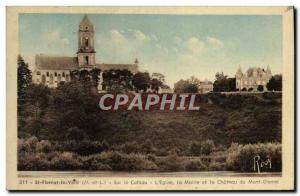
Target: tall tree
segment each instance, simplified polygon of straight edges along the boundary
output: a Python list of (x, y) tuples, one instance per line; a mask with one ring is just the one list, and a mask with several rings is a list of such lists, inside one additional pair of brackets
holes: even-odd
[(132, 83), (135, 88), (139, 91), (142, 90), (145, 92), (146, 92), (150, 85), (150, 76), (148, 72), (139, 72), (135, 74), (132, 79)]
[(150, 86), (152, 87), (150, 87), (153, 91), (158, 92), (160, 88), (163, 88), (165, 84), (165, 76), (163, 74), (157, 73), (153, 73), (151, 77)]
[(274, 75), (274, 77), (273, 75), (267, 84), (267, 89), (270, 91), (282, 91), (282, 75)]
[(177, 93), (197, 93), (199, 89), (200, 81), (199, 79), (193, 76), (192, 77), (186, 80), (181, 80), (175, 83), (174, 86), (174, 92)]
[(133, 75), (129, 70), (125, 70), (113, 69), (112, 70), (108, 70), (103, 72), (103, 84), (106, 90), (113, 92), (120, 92), (130, 90), (132, 90), (132, 79)]
[(18, 91), (18, 103), (21, 104), (24, 102), (24, 97), (26, 88), (30, 85), (32, 81), (32, 77), (31, 72), (28, 67), (28, 65), (21, 56), (20, 54), (18, 57), (18, 76), (17, 81), (18, 79), (18, 87), (17, 85)]
[(214, 87), (214, 92), (226, 92), (231, 91), (230, 85), (229, 84), (230, 80), (228, 78), (226, 74), (225, 76), (223, 72), (219, 73), (219, 71), (216, 75), (216, 79), (213, 85)]
[(97, 68), (93, 69), (89, 72), (91, 76), (92, 80), (94, 86), (97, 87), (99, 83), (100, 78), (99, 77), (99, 76), (101, 72), (101, 70)]

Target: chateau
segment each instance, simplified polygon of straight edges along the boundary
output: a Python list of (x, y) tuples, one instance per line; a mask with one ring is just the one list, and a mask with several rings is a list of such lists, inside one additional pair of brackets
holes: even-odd
[(62, 81), (70, 81), (70, 72), (74, 70), (91, 70), (97, 68), (101, 70), (100, 79), (98, 90), (102, 90), (102, 75), (103, 71), (114, 69), (124, 70), (126, 69), (130, 71), (134, 74), (138, 71), (138, 61), (136, 58), (133, 64), (112, 64), (96, 63), (96, 52), (94, 47), (95, 41), (95, 31), (94, 27), (92, 23), (87, 15), (85, 15), (79, 26), (78, 37), (78, 49), (77, 56), (73, 57), (58, 56), (36, 55), (35, 60), (35, 69), (33, 72), (33, 83), (42, 83), (50, 87), (57, 87), (58, 83)]
[(270, 79), (271, 79), (272, 75), (272, 74), (270, 69), (268, 65), (267, 69), (265, 69), (257, 67), (253, 67), (249, 68), (245, 74), (242, 71), (240, 67), (239, 67), (237, 72), (235, 76), (236, 80), (236, 88), (239, 90), (249, 90), (251, 87), (255, 92), (260, 84), (261, 85), (262, 85), (265, 91), (266, 90), (267, 90), (266, 86)]

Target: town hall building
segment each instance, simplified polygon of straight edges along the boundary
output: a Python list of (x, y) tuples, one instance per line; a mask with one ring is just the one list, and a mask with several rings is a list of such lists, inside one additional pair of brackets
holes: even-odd
[(95, 38), (95, 31), (94, 27), (92, 23), (87, 15), (85, 15), (79, 26), (78, 37), (78, 47), (77, 56), (73, 57), (57, 56), (51, 56), (40, 54), (35, 56), (35, 69), (33, 72), (33, 82), (39, 84), (41, 83), (50, 87), (56, 87), (62, 81), (70, 81), (70, 75), (71, 71), (78, 70), (91, 70), (97, 68), (101, 70), (100, 79), (98, 90), (102, 90), (102, 82), (103, 80), (102, 75), (103, 71), (115, 69), (124, 70), (129, 70), (134, 74), (138, 72), (138, 62), (137, 58), (132, 64), (116, 64), (96, 63)]

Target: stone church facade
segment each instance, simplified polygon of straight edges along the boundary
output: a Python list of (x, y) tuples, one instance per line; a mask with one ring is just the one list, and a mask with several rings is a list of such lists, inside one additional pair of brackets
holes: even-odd
[(260, 84), (261, 85), (262, 85), (264, 89), (264, 91), (267, 90), (266, 86), (270, 79), (271, 79), (272, 75), (272, 74), (270, 69), (268, 65), (267, 69), (265, 69), (258, 67), (252, 67), (247, 70), (246, 73), (243, 73), (241, 69), (242, 68), (239, 68), (235, 76), (236, 80), (236, 89), (241, 90), (248, 90), (252, 88), (255, 92)]
[(92, 23), (87, 15), (85, 15), (79, 26), (78, 37), (78, 51), (76, 57), (55, 56), (51, 56), (40, 54), (35, 56), (35, 69), (33, 72), (33, 82), (39, 84), (41, 83), (50, 87), (56, 87), (62, 81), (70, 81), (70, 75), (71, 71), (78, 70), (91, 70), (97, 68), (101, 70), (100, 79), (98, 89), (102, 91), (102, 75), (103, 71), (114, 69), (124, 70), (126, 69), (130, 71), (134, 74), (138, 71), (138, 62), (137, 58), (132, 64), (112, 64), (96, 63), (96, 52), (94, 47), (95, 41), (95, 31), (94, 27)]

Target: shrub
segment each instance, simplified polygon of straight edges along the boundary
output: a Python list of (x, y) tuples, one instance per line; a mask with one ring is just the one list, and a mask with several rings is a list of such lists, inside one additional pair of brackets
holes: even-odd
[(97, 141), (83, 140), (84, 141), (66, 140), (68, 141), (61, 142), (60, 149), (62, 151), (69, 151), (74, 152), (80, 155), (88, 155), (100, 153), (105, 150), (107, 150), (109, 145), (108, 144), (106, 141), (101, 142)]
[(23, 153), (32, 151), (31, 150), (30, 145), (27, 143), (25, 139), (18, 139), (17, 145), (18, 153)]
[(46, 158), (45, 154), (41, 153), (36, 153), (38, 154), (32, 153), (22, 153), (24, 154), (19, 154), (18, 159), (18, 170), (38, 171), (39, 170), (49, 170), (50, 168), (50, 163)]
[(134, 142), (126, 142), (126, 143), (122, 145), (118, 148), (116, 148), (123, 152), (128, 154), (133, 153), (137, 153), (139, 149), (138, 147), (138, 143)]
[(265, 90), (264, 89), (263, 85), (258, 85), (257, 90), (261, 92)]
[(271, 168), (267, 167), (264, 167), (260, 168), (260, 171), (281, 171), (281, 144), (277, 143), (266, 143), (264, 144), (260, 143), (258, 144), (250, 144), (244, 145), (232, 144), (230, 148), (228, 149), (228, 153), (226, 161), (227, 168), (232, 170), (246, 172), (258, 172), (256, 171), (258, 170), (254, 171), (254, 164), (255, 166), (254, 157), (256, 156), (260, 156), (261, 160), (265, 160), (269, 158), (271, 159), (272, 166)]
[(190, 171), (205, 171), (207, 169), (205, 164), (204, 164), (199, 160), (190, 160), (192, 161), (187, 161), (185, 165), (185, 170)]
[(157, 168), (156, 164), (151, 161), (148, 160), (145, 155), (130, 153), (132, 154), (127, 154), (115, 151), (111, 151), (107, 152), (104, 152), (99, 155), (99, 160), (104, 163), (110, 166), (113, 170), (126, 171), (147, 170), (153, 170), (157, 169)]
[(268, 99), (278, 99), (282, 98), (282, 93), (278, 92), (264, 92), (263, 94), (263, 98)]
[(208, 155), (212, 152), (215, 147), (214, 142), (211, 140), (205, 140), (205, 141), (201, 143), (201, 154)]
[(209, 166), (209, 170), (212, 171), (224, 171), (226, 167), (226, 163), (224, 163), (212, 161), (213, 162), (210, 162)]
[(42, 140), (36, 144), (36, 151), (39, 152), (50, 153), (48, 152), (52, 151), (52, 147), (51, 143), (47, 140)]
[(201, 143), (199, 142), (194, 141), (192, 142), (191, 143), (189, 147), (189, 151), (191, 155), (196, 156), (200, 156), (201, 154)]
[(212, 152), (215, 147), (214, 142), (211, 140), (204, 140), (206, 141), (199, 142), (195, 142), (195, 141), (190, 144), (189, 151), (191, 155), (196, 156), (204, 155), (208, 155)]
[(81, 169), (83, 165), (80, 159), (73, 154), (74, 153), (68, 152), (65, 152), (58, 154), (58, 156), (54, 157), (51, 162), (51, 169), (56, 170), (76, 170)]
[(164, 158), (159, 160), (157, 164), (158, 164), (159, 168), (159, 170), (164, 171), (177, 171), (184, 170), (184, 160), (175, 153), (173, 154), (171, 154)]

